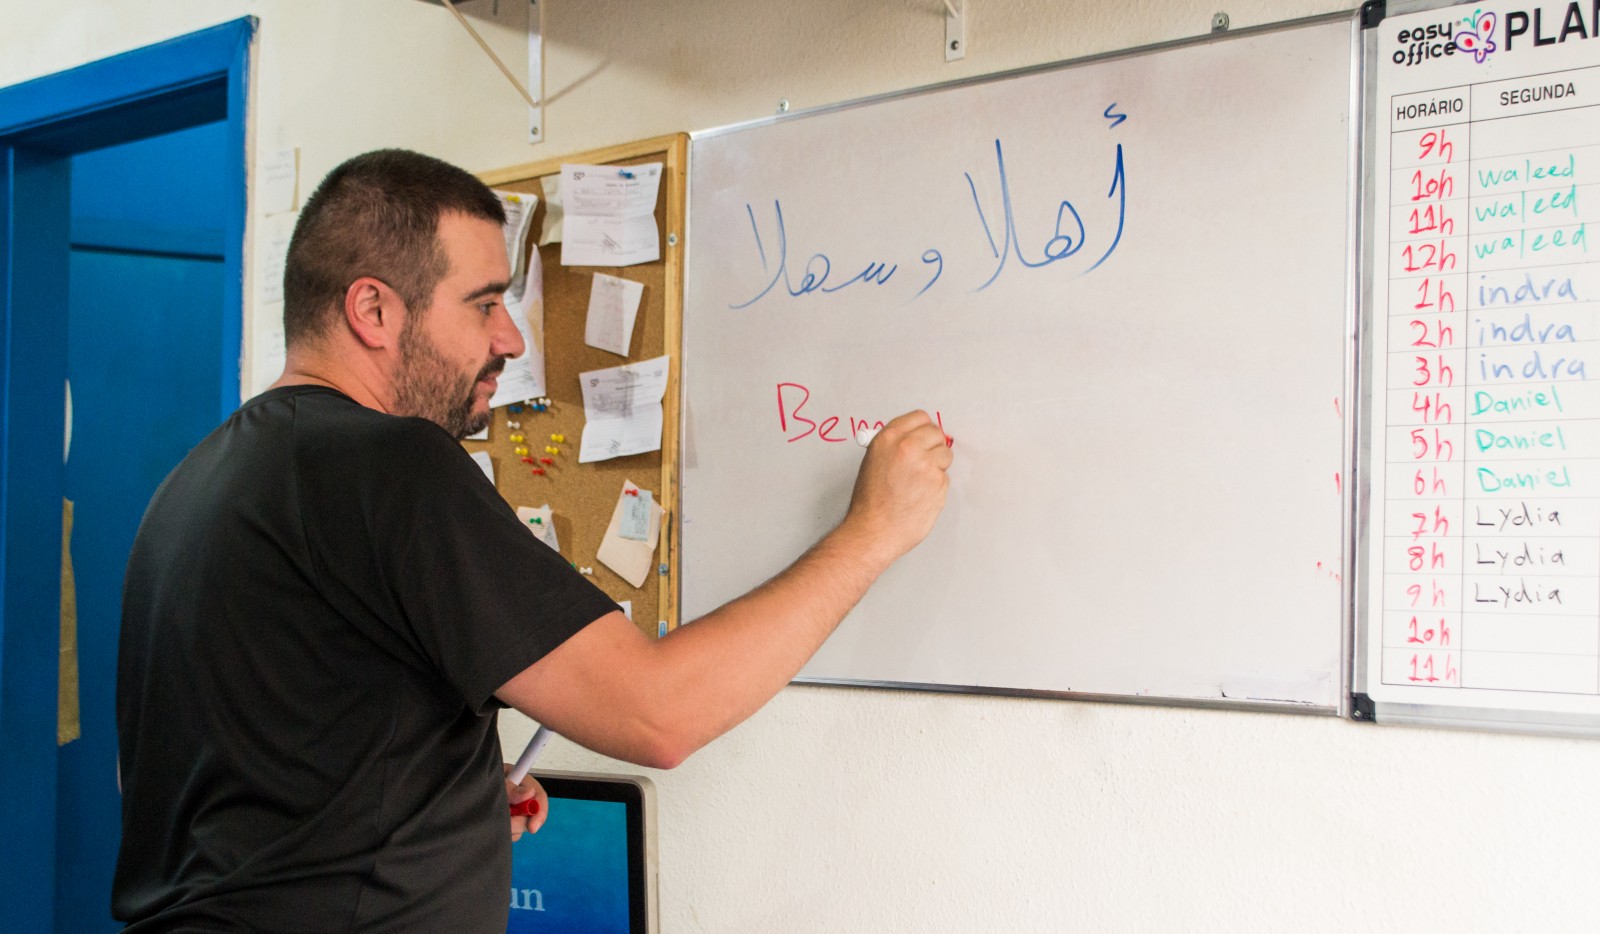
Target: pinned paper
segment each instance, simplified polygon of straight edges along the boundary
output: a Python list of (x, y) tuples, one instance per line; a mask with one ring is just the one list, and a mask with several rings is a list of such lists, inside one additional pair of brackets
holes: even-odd
[(659, 534), (663, 511), (654, 501), (649, 503), (649, 521), (645, 540), (637, 541), (624, 538), (620, 533), (624, 512), (629, 508), (628, 501), (644, 498), (638, 487), (626, 480), (621, 494), (596, 555), (597, 559), (610, 568), (635, 588), (642, 586), (653, 566), (655, 549)]
[(297, 208), (298, 149), (294, 147), (263, 152), (258, 168), (258, 179), (256, 187), (256, 199), (257, 209), (263, 216), (293, 211)]
[(618, 533), (624, 538), (636, 541), (646, 541), (649, 537), (649, 527), (654, 505), (653, 496), (650, 491), (642, 490), (636, 495), (625, 495), (623, 513)]
[(479, 451), (470, 455), (473, 460), (477, 463), (492, 485), (495, 481), (493, 465), (489, 453), (483, 451)]
[(534, 194), (494, 190), (495, 194), (506, 214), (506, 222), (502, 229), (502, 233), (511, 270), (511, 286), (507, 294), (523, 294), (527, 267), (525, 257), (527, 236), (539, 198)]
[(538, 250), (534, 246), (528, 265), (523, 290), (519, 293), (508, 291), (505, 296), (507, 310), (523, 339), (526, 349), (522, 355), (506, 361), (505, 367), (498, 379), (498, 387), (489, 402), (492, 408), (545, 395), (543, 282)]
[(660, 258), (660, 239), (654, 215), (663, 163), (652, 163), (636, 166), (562, 165), (560, 187), (564, 213), (561, 261), (563, 265), (596, 266), (623, 266), (655, 261)]
[(553, 550), (559, 553), (560, 549), (554, 524), (551, 507), (546, 504), (536, 509), (531, 507), (517, 507), (516, 514), (533, 535)]
[(477, 432), (464, 436), (462, 440), (476, 440), (483, 441), (489, 439), (489, 427), (487, 423), (485, 426)]
[(286, 343), (282, 323), (282, 309), (284, 269), (296, 215), (286, 214), (258, 220), (254, 234), (257, 248), (253, 269), (256, 309), (250, 335), (250, 377), (252, 394), (262, 392), (282, 375), (286, 362)]
[(603, 274), (593, 275), (586, 322), (585, 344), (626, 357), (628, 353), (644, 287), (642, 283)]
[(580, 445), (579, 462), (585, 463), (659, 450), (664, 419), (661, 401), (664, 395), (669, 372), (670, 356), (661, 356), (647, 361), (611, 368), (579, 373), (587, 420)]
[(618, 601), (618, 606), (631, 621), (632, 619), (632, 601)]
[(543, 246), (562, 241), (564, 211), (561, 194), (560, 175), (553, 175), (545, 178), (542, 185), (546, 209), (538, 244)]
[(256, 291), (259, 304), (281, 303), (283, 299), (283, 283), (286, 260), (296, 219), (296, 215), (282, 215), (261, 221), (256, 232), (257, 242), (261, 245), (257, 253), (257, 274)]
[(281, 307), (275, 307), (255, 316), (252, 331), (250, 350), (251, 370), (251, 394), (255, 395), (266, 390), (284, 371), (286, 364), (286, 342), (283, 328)]

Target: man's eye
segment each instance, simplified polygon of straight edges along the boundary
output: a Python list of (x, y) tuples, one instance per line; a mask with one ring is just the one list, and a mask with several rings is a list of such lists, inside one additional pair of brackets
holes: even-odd
[(479, 303), (477, 307), (484, 316), (490, 316), (498, 303), (497, 301), (490, 301), (488, 302)]

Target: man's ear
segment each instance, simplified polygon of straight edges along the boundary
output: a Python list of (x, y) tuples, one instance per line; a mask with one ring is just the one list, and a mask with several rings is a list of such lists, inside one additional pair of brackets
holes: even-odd
[(397, 293), (382, 281), (372, 277), (357, 278), (347, 289), (344, 298), (343, 312), (347, 325), (366, 348), (373, 349), (397, 346), (404, 316), (404, 305)]

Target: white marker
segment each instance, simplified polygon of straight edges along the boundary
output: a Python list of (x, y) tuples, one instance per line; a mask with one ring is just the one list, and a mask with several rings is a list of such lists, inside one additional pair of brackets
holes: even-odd
[(545, 727), (540, 725), (510, 772), (508, 779), (512, 784), (519, 784), (526, 776), (530, 770), (534, 760), (553, 734)]
[(881, 427), (870, 427), (866, 425), (862, 425), (857, 430), (856, 435), (856, 439), (859, 445), (864, 448), (868, 447), (876, 435), (882, 430)]

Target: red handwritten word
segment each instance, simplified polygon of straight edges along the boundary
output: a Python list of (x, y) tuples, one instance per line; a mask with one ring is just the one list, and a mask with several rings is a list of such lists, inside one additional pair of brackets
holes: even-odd
[[(802, 413), (811, 399), (811, 391), (800, 383), (784, 382), (776, 385), (780, 429), (786, 436), (786, 442), (791, 443), (810, 437), (829, 443), (840, 443), (853, 440), (860, 428), (881, 429), (887, 424), (883, 420), (829, 415), (818, 420)], [(934, 416), (943, 431), (942, 413), (935, 411)], [(845, 430), (843, 423), (848, 423), (848, 434), (839, 434)]]
[(1410, 201), (1418, 201), (1428, 199), (1444, 200), (1453, 196), (1453, 177), (1447, 169), (1441, 169), (1437, 176), (1425, 176), (1421, 170), (1415, 171), (1412, 176), (1413, 194)]
[[(1439, 607), (1447, 605), (1447, 594), (1436, 578), (1430, 580), (1432, 606)], [(1425, 591), (1421, 583), (1414, 583), (1406, 586), (1406, 593), (1410, 600), (1410, 606), (1414, 608), (1418, 605)], [(1413, 616), (1413, 627), (1417, 618)]]
[(1459, 672), (1454, 664), (1452, 655), (1447, 653), (1441, 657), (1435, 653), (1430, 652), (1423, 654), (1413, 654), (1409, 662), (1410, 672), (1406, 679), (1413, 683), (1425, 683), (1429, 684), (1440, 683), (1455, 685), (1459, 683)]
[[(1456, 312), (1456, 303), (1453, 292), (1449, 291), (1446, 282), (1441, 279), (1431, 279), (1424, 277), (1417, 289), (1421, 294), (1421, 298), (1413, 307), (1418, 310), (1437, 307), (1440, 312)], [(1435, 290), (1435, 298), (1430, 298), (1430, 282)]]
[(1409, 346), (1433, 349), (1444, 347), (1454, 346), (1454, 328), (1445, 325), (1440, 321), (1431, 322), (1433, 326), (1430, 331), (1429, 321), (1414, 319), (1409, 321), (1409, 325), (1417, 334)]
[(1431, 130), (1421, 135), (1419, 139), (1419, 159), (1426, 159), (1436, 154), (1442, 157), (1443, 162), (1451, 162), (1453, 158), (1453, 143), (1447, 139), (1447, 130), (1441, 129), (1436, 132)]
[(1429, 271), (1448, 272), (1457, 268), (1459, 255), (1450, 249), (1445, 241), (1440, 240), (1432, 243), (1425, 242), (1402, 247), (1401, 254), (1405, 262), (1404, 271), (1408, 272)]
[(1446, 483), (1444, 479), (1436, 468), (1432, 468), (1431, 488), (1429, 480), (1425, 478), (1421, 470), (1416, 471), (1413, 484), (1413, 491), (1415, 495), (1420, 496), (1426, 495), (1431, 491), (1432, 495), (1443, 496), (1448, 495)]
[(1437, 627), (1422, 628), (1417, 616), (1413, 615), (1410, 620), (1407, 644), (1450, 646), (1451, 642), (1451, 630), (1445, 617), (1439, 617)]
[(1444, 401), (1442, 395), (1436, 392), (1431, 397), (1425, 393), (1413, 391), (1412, 410), (1422, 414), (1422, 419), (1425, 424), (1436, 422), (1451, 423), (1453, 419), (1453, 407), (1448, 403)]
[(1446, 387), (1453, 386), (1453, 368), (1446, 363), (1443, 355), (1436, 355), (1435, 360), (1431, 361), (1437, 368), (1430, 368), (1430, 361), (1421, 355), (1414, 358), (1418, 364), (1415, 370), (1418, 377), (1412, 381), (1414, 386), (1426, 386), (1432, 384), (1442, 385)]
[(1412, 209), (1409, 216), (1411, 225), (1408, 233), (1417, 234), (1435, 232), (1446, 236), (1453, 235), (1456, 221), (1446, 213), (1443, 204), (1430, 204), (1420, 209)]

